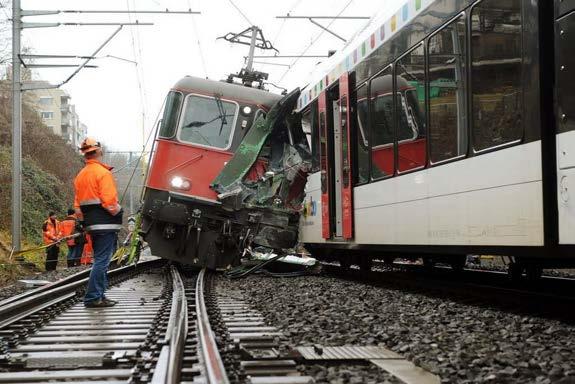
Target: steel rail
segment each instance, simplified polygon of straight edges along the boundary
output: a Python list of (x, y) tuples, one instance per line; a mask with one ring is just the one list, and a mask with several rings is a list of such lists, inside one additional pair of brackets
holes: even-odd
[(17, 295), (12, 296), (1, 301), (0, 302), (0, 309), (8, 304), (22, 300), (27, 297), (35, 296), (43, 292), (51, 290), (85, 278), (89, 276), (91, 268), (84, 270), (68, 276), (64, 278), (50, 283), (37, 288), (28, 290)]
[[(72, 297), (74, 292), (80, 287), (84, 285), (88, 282), (89, 277), (83, 277), (90, 272), (84, 271), (69, 278), (65, 284), (60, 283), (40, 288), (30, 292), (30, 294), (20, 296), (16, 298), (18, 300), (6, 300), (7, 304), (0, 306), (0, 329), (4, 328), (23, 318), (46, 308), (46, 303), (55, 300), (64, 296)], [(113, 278), (129, 272), (131, 270), (139, 270), (160, 265), (166, 261), (160, 260), (152, 260), (140, 263), (135, 266), (131, 265), (109, 271), (108, 276)]]
[(229, 384), (229, 382), (224, 366), (215, 338), (215, 334), (211, 328), (207, 309), (204, 298), (204, 281), (207, 269), (203, 268), (199, 274), (196, 283), (196, 304), (198, 340), (206, 371), (206, 376), (208, 384)]
[(172, 264), (171, 268), (172, 282), (173, 287), (171, 309), (165, 336), (162, 342), (163, 345), (158, 358), (152, 379), (152, 384), (174, 384), (180, 382), (180, 377), (184, 348), (188, 331), (188, 321), (187, 300), (185, 294), (185, 288), (179, 272)]

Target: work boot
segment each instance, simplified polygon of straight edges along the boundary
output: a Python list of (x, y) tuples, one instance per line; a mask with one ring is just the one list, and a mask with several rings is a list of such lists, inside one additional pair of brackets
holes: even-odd
[(102, 308), (111, 307), (115, 305), (117, 303), (108, 301), (105, 299), (99, 299), (90, 302), (84, 303), (85, 307), (88, 308)]
[(117, 301), (115, 300), (109, 299), (105, 297), (102, 300), (109, 303), (113, 303), (111, 304), (113, 305), (117, 304)]

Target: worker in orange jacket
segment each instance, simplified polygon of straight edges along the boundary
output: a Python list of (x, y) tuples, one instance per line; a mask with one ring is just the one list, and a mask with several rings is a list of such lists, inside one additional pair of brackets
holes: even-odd
[(80, 149), (85, 159), (85, 167), (79, 172), (74, 181), (75, 193), (75, 211), (78, 218), (83, 224), (86, 231), (91, 236), (94, 252), (94, 261), (89, 280), (86, 294), (84, 298), (84, 305), (89, 308), (110, 307), (117, 303), (113, 300), (107, 299), (104, 293), (107, 287), (107, 270), (112, 256), (116, 249), (117, 243), (117, 234), (122, 225), (122, 217), (123, 211), (119, 203), (115, 182), (109, 166), (101, 162), (102, 154), (101, 144), (92, 138), (86, 138), (82, 143)]
[(44, 222), (42, 227), (43, 235), (43, 241), (45, 245), (53, 244), (46, 248), (46, 256), (45, 267), (46, 271), (51, 271), (55, 270), (57, 265), (59, 253), (59, 244), (58, 242), (61, 237), (60, 224), (56, 217), (55, 213), (50, 211), (48, 217)]
[(69, 237), (73, 235), (78, 234), (76, 238), (67, 238), (66, 243), (68, 248), (67, 263), (68, 267), (76, 266), (80, 265), (80, 260), (83, 250), (85, 242), (81, 233), (80, 225), (75, 214), (75, 209), (68, 209), (67, 216), (60, 224), (61, 231), (63, 237)]

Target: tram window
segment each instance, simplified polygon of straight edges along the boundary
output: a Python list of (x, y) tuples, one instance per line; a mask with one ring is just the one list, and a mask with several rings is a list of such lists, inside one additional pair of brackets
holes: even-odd
[(372, 179), (379, 179), (393, 175), (395, 170), (394, 147), (394, 123), (393, 92), (392, 71), (390, 66), (370, 81), (370, 97), (372, 116), (371, 122), (372, 126), (371, 171)]
[(317, 113), (317, 102), (314, 102), (307, 111), (303, 114), (302, 119), (302, 127), (306, 136), (308, 143), (310, 149), (312, 154), (312, 172), (316, 172), (319, 171), (319, 133)]
[(395, 67), (396, 71), (396, 110), (398, 127), (397, 131), (398, 151), (398, 170), (401, 172), (425, 166), (426, 162), (426, 150), (425, 93), (425, 65), (424, 46), (420, 45), (409, 53), (398, 60)]
[(348, 112), (347, 95), (345, 95), (340, 98), (340, 114), (341, 132), (342, 140), (341, 138), (342, 148), (341, 154), (342, 158), (342, 171), (343, 187), (345, 188), (349, 187), (351, 178), (350, 173), (350, 167), (348, 154), (349, 152), (349, 135)]
[(369, 182), (369, 145), (368, 106), (367, 87), (366, 84), (356, 91), (357, 107), (357, 121), (355, 133), (356, 141), (356, 162), (357, 166), (355, 174), (356, 174), (355, 184), (361, 184)]
[(179, 112), (182, 100), (182, 94), (178, 92), (169, 92), (165, 103), (163, 115), (162, 119), (160, 123), (159, 137), (170, 138), (174, 136), (176, 130), (178, 117)]
[(191, 95), (187, 96), (181, 124), (181, 129), (179, 133), (179, 139), (182, 141), (195, 144), (223, 149), (228, 149), (231, 143), (230, 141), (238, 108), (237, 104), (232, 102), (224, 101), (218, 98), (211, 98), (200, 96)]
[(466, 155), (467, 148), (466, 84), (465, 80), (466, 66), (465, 37), (465, 19), (461, 17), (445, 27), (428, 40), (428, 73), (429, 121), (430, 159), (433, 164)]
[(472, 132), (475, 151), (480, 151), (505, 144), (521, 140), (523, 133), (522, 124), (523, 116), (522, 87), (521, 83), (522, 71), (522, 37), (521, 0), (484, 0), (472, 9), (471, 19), (472, 45), (471, 49), (472, 81), (472, 119), (473, 125)]

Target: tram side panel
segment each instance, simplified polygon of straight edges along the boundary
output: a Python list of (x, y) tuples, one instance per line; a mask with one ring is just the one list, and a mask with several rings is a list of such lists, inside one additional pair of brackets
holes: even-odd
[(575, 1), (561, 1), (557, 6), (557, 19), (555, 23), (556, 49), (556, 88), (557, 110), (557, 188), (559, 231), (559, 244), (575, 244), (575, 92), (575, 56), (571, 53), (575, 42)]
[(355, 242), (360, 244), (495, 246), (543, 246), (541, 159), (540, 141), (517, 146), (391, 179), (356, 187), (355, 192), (356, 233)]

